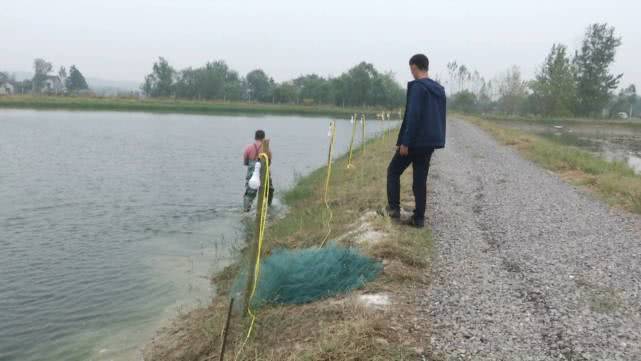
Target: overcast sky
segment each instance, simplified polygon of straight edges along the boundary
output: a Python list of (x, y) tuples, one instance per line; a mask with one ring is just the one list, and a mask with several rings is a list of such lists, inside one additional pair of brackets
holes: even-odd
[(177, 69), (204, 64), (208, 60), (222, 59), (243, 74), (259, 66), (280, 82), (301, 74), (314, 72), (323, 75), (336, 75), (362, 60), (374, 63), (378, 69), (394, 71), (399, 81), (408, 81), (407, 61), (412, 54), (423, 51), (430, 58), (433, 72), (445, 78), (447, 61), (456, 60), (490, 78), (514, 64), (520, 66), (527, 77), (532, 76), (542, 62), (554, 42), (562, 42), (574, 50), (579, 46), (586, 26), (594, 22), (609, 22), (623, 39), (613, 70), (624, 73), (623, 85), (633, 83), (641, 86), (641, 0), (542, 0), (525, 2), (514, 0), (419, 1), (409, 0), (369, 0), (365, 1), (337, 0), (310, 1), (300, 0), (51, 0), (4, 0), (0, 9), (0, 70), (30, 71), (34, 57), (42, 57), (52, 62), (55, 68), (76, 64), (86, 77), (141, 82), (158, 56), (163, 56)]

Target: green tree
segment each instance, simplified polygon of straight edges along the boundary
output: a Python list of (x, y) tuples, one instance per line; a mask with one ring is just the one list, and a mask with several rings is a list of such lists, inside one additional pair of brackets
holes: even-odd
[(161, 58), (154, 65), (153, 72), (145, 78), (145, 82), (141, 87), (147, 96), (161, 96), (174, 95), (179, 98), (228, 100), (235, 101), (243, 99), (257, 100), (262, 102), (331, 104), (357, 106), (383, 106), (391, 108), (402, 106), (404, 99), (404, 89), (395, 81), (393, 73), (380, 73), (370, 64), (362, 62), (336, 78), (327, 78), (314, 74), (303, 75), (293, 80), (278, 84), (262, 70), (258, 69), (248, 73), (244, 79), (223, 61), (208, 62), (205, 66), (197, 68), (187, 68), (175, 73), (165, 59)]
[(376, 106), (383, 106), (390, 108), (401, 106), (404, 102), (405, 93), (403, 90), (394, 79), (394, 74), (390, 72), (383, 74), (379, 73), (377, 77), (375, 77), (372, 83), (372, 88), (370, 92), (370, 97), (368, 104)]
[(636, 88), (635, 86), (634, 91), (635, 95), (633, 103), (631, 107), (630, 116), (633, 117), (637, 117), (641, 118), (641, 97), (637, 95), (636, 94)]
[(492, 80), (487, 82), (483, 81), (481, 87), (479, 91), (477, 104), (478, 112), (485, 113), (493, 111), (495, 107), (495, 103), (492, 98), (493, 86)]
[(333, 101), (332, 95), (333, 91), (330, 82), (326, 79), (315, 74), (301, 76), (293, 80), (293, 84), (298, 88), (299, 97), (305, 102), (313, 101), (315, 103), (329, 103)]
[(32, 81), (32, 86), (35, 92), (39, 93), (43, 88), (48, 75), (52, 71), (53, 67), (52, 64), (41, 58), (34, 59), (34, 75)]
[(362, 62), (347, 71), (337, 78), (331, 80), (330, 83), (335, 104), (343, 106), (377, 106), (396, 107), (402, 105), (404, 100), (404, 91), (395, 80), (392, 73), (380, 74), (371, 63)]
[(255, 100), (263, 102), (269, 102), (273, 101), (273, 89), (275, 84), (273, 79), (267, 76), (267, 75), (264, 71), (260, 69), (256, 69), (248, 73), (246, 77), (248, 88), (250, 100)]
[(373, 86), (373, 80), (378, 76), (378, 72), (371, 63), (362, 62), (347, 71), (348, 85), (350, 89), (350, 93), (348, 99), (349, 105), (360, 106), (364, 106), (370, 103), (369, 94)]
[(448, 75), (448, 79), (446, 83), (447, 83), (448, 87), (451, 92), (456, 93), (458, 92), (458, 89), (456, 89), (457, 84), (456, 77), (457, 79), (458, 69), (458, 65), (456, 61), (452, 61), (447, 63)]
[(32, 80), (24, 79), (26, 80), (15, 82), (15, 93), (18, 94), (25, 94), (31, 92), (33, 89), (33, 84)]
[(576, 108), (577, 98), (577, 94), (575, 78), (575, 71), (567, 54), (567, 47), (560, 44), (554, 44), (535, 80), (531, 82), (530, 87), (533, 92), (532, 96), (537, 112), (547, 116), (570, 116), (574, 114)]
[(527, 98), (527, 83), (522, 79), (520, 69), (516, 66), (514, 66), (507, 70), (499, 81), (498, 89), (500, 97), (498, 101), (498, 107), (500, 111), (509, 114), (516, 114), (521, 112)]
[(234, 70), (228, 69), (226, 70), (225, 77), (224, 95), (223, 99), (226, 100), (237, 101), (241, 99), (244, 92), (242, 80), (240, 77), (238, 72)]
[(75, 65), (72, 65), (69, 70), (69, 75), (65, 83), (68, 92), (76, 92), (89, 89), (88, 85), (84, 77), (80, 71), (79, 71)]
[(209, 62), (203, 67), (194, 69), (190, 67), (178, 72), (176, 80), (173, 86), (176, 97), (193, 99), (224, 100), (240, 100), (242, 93), (241, 80), (237, 72), (230, 69), (224, 61)]
[(274, 97), (276, 102), (281, 103), (296, 103), (298, 99), (299, 95), (298, 96), (299, 91), (298, 87), (291, 82), (284, 82), (277, 85), (274, 89)]
[[(184, 69), (177, 74), (177, 79), (173, 86), (173, 89), (176, 96), (182, 98), (195, 99), (199, 99), (203, 96), (199, 92), (199, 80), (198, 69), (194, 70), (194, 69), (190, 67), (185, 69)], [(147, 83), (144, 84), (143, 89), (146, 85), (149, 89), (153, 88), (151, 84), (147, 85)], [(146, 94), (151, 95), (146, 89), (145, 91)]]
[(467, 87), (467, 83), (471, 78), (471, 74), (466, 65), (460, 65), (458, 69), (458, 71), (456, 75), (458, 79), (458, 91), (460, 92), (466, 89)]
[(216, 61), (214, 62), (210, 62), (206, 64), (203, 70), (203, 92), (207, 99), (225, 99), (225, 85), (227, 73), (230, 70), (224, 61)]
[(173, 67), (172, 68), (163, 57), (159, 57), (159, 61), (154, 63), (152, 73), (151, 73), (145, 77), (145, 81), (141, 87), (142, 91), (147, 95), (153, 97), (171, 96), (173, 93), (173, 89), (176, 73)]
[(578, 110), (580, 114), (591, 116), (599, 115), (606, 106), (614, 89), (616, 89), (623, 74), (614, 75), (609, 72), (609, 67), (613, 62), (616, 54), (616, 50), (621, 44), (621, 38), (615, 35), (615, 28), (605, 24), (592, 24), (587, 28), (581, 49), (576, 55), (574, 60), (577, 70), (577, 80)]
[(342, 74), (342, 75), (336, 78), (330, 79), (331, 89), (332, 87), (334, 97), (335, 105), (344, 107), (350, 103), (348, 103), (349, 93), (348, 78), (346, 74)]
[(626, 113), (630, 117), (637, 114), (636, 109), (640, 103), (640, 99), (637, 95), (635, 85), (630, 84), (627, 88), (621, 90), (617, 96), (613, 98), (609, 108), (609, 113), (610, 117), (614, 117), (621, 113)]
[(450, 100), (449, 105), (452, 110), (460, 111), (464, 113), (473, 113), (479, 111), (479, 104), (477, 96), (472, 92), (468, 90), (463, 90), (453, 95)]
[(66, 68), (63, 66), (62, 65), (59, 69), (58, 73), (59, 79), (60, 77), (61, 82), (65, 83), (66, 79), (68, 76), (68, 74)]

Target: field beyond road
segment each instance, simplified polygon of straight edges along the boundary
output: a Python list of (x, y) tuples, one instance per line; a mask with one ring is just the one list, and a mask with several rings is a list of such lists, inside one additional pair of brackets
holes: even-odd
[[(236, 113), (253, 114), (284, 114), (330, 116), (341, 116), (348, 117), (354, 113), (365, 114), (372, 118), (383, 109), (373, 108), (363, 108), (341, 107), (322, 105), (305, 105), (235, 102), (186, 100), (169, 98), (147, 98), (143, 99), (119, 97), (85, 97), (35, 96), (27, 95), (23, 96), (0, 96), (0, 108), (54, 109), (79, 110), (130, 111), (189, 113), (216, 114)], [(393, 116), (399, 115), (397, 111)]]
[(487, 131), (499, 141), (506, 145), (514, 147), (521, 155), (546, 169), (559, 173), (564, 180), (589, 190), (611, 205), (623, 208), (629, 211), (641, 214), (641, 176), (637, 175), (625, 162), (605, 160), (594, 154), (570, 145), (566, 145), (528, 132), (504, 127), (499, 123), (474, 117), (463, 117), (467, 120)]

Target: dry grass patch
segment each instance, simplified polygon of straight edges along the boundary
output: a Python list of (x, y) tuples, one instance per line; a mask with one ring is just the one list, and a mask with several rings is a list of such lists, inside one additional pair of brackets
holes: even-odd
[(326, 300), (299, 306), (283, 306), (261, 311), (255, 337), (246, 345), (239, 360), (392, 360), (410, 360), (402, 354), (410, 355), (413, 351), (404, 349), (398, 333), (388, 321), (388, 314), (383, 311), (371, 311), (357, 305), (350, 297), (338, 300)]

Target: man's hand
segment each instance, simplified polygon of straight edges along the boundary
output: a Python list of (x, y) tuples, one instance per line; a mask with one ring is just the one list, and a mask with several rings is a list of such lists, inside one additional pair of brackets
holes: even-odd
[(409, 152), (408, 151), (408, 147), (404, 145), (400, 145), (399, 150), (399, 154), (402, 156), (407, 156)]

